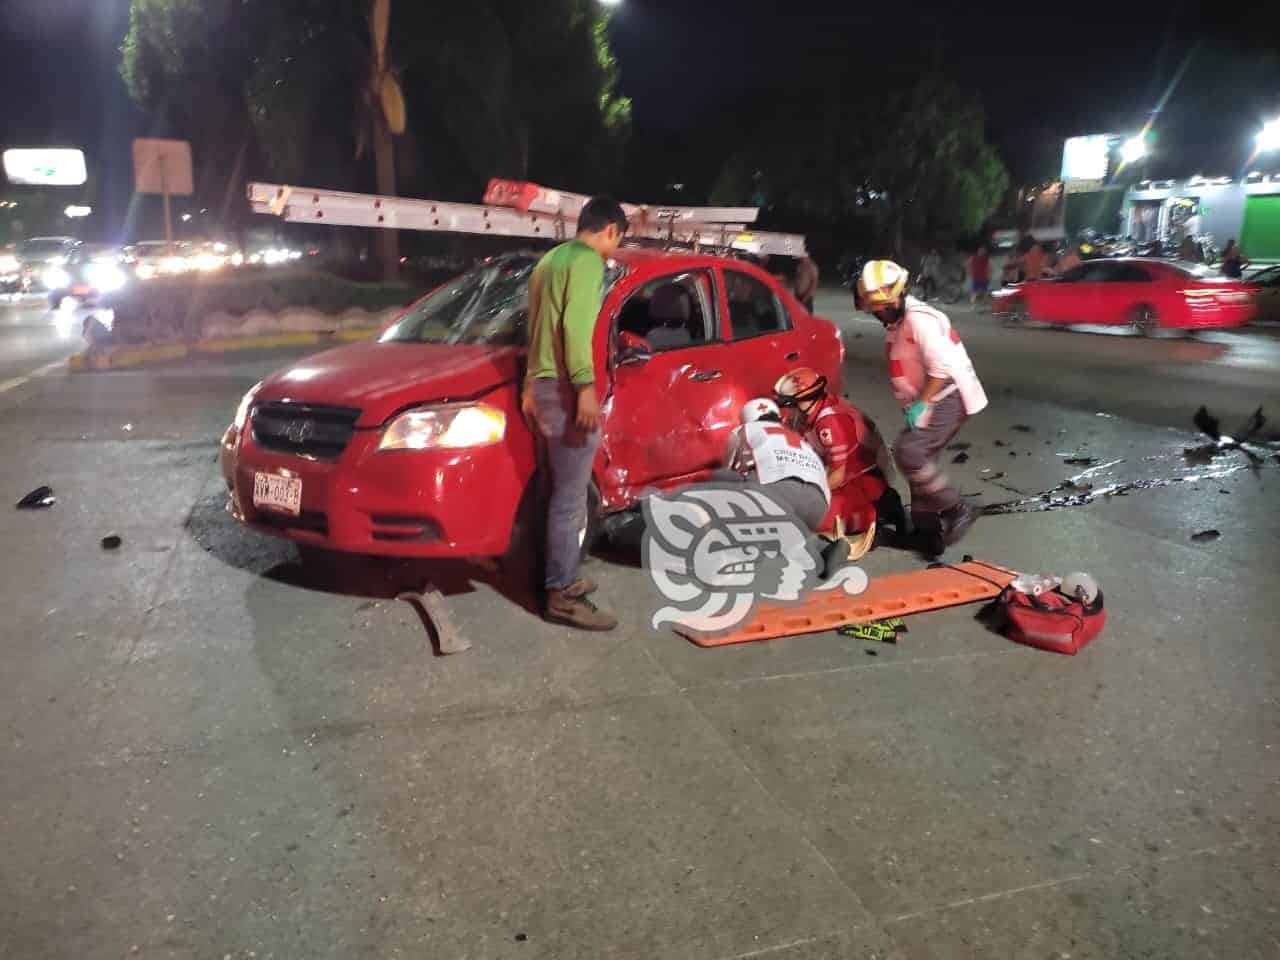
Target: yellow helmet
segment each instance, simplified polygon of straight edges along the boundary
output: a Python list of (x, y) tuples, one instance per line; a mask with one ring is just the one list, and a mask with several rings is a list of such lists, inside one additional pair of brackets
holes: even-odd
[(864, 309), (870, 311), (896, 302), (906, 289), (909, 275), (905, 269), (890, 260), (872, 260), (865, 263), (857, 284), (858, 300)]

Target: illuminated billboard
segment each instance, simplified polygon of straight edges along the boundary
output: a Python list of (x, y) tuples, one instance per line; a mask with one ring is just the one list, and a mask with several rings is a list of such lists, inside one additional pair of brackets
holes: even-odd
[(1070, 138), (1065, 141), (1063, 155), (1061, 178), (1068, 192), (1078, 192), (1082, 189), (1101, 189), (1114, 171), (1113, 158), (1122, 138), (1111, 134), (1098, 134)]
[(18, 185), (51, 186), (81, 186), (88, 180), (84, 153), (78, 149), (36, 148), (32, 149), (10, 149), (3, 152), (3, 162), (5, 173), (10, 183)]

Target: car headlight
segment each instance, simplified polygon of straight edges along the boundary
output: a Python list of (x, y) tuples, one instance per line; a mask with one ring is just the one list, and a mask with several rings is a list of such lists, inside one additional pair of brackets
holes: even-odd
[(465, 403), (441, 405), (410, 410), (395, 418), (384, 430), (378, 450), (391, 450), (459, 449), (486, 446), (501, 442), (505, 434), (506, 415), (502, 411), (486, 404)]
[(136, 274), (140, 280), (148, 280), (154, 278), (157, 272), (153, 265), (146, 263), (139, 263), (136, 268)]
[(235, 414), (233, 425), (237, 431), (242, 430), (247, 421), (257, 394), (262, 386), (261, 381), (252, 387), (244, 396), (240, 402)]
[(114, 292), (124, 287), (126, 283), (126, 277), (123, 271), (113, 263), (92, 263), (85, 268), (85, 275), (91, 286), (100, 292), (105, 293)]
[(69, 274), (63, 268), (56, 266), (50, 266), (43, 272), (42, 281), (45, 287), (51, 290), (61, 289), (69, 286), (71, 282)]
[(18, 273), (21, 268), (20, 262), (15, 257), (9, 256), (0, 256), (0, 274), (5, 275), (10, 275)]

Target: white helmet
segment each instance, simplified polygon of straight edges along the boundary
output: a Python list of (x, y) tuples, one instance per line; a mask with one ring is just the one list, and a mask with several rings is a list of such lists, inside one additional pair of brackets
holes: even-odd
[(766, 397), (758, 397), (745, 404), (741, 409), (741, 421), (744, 425), (750, 423), (755, 422), (771, 414), (781, 420), (781, 410), (775, 401)]

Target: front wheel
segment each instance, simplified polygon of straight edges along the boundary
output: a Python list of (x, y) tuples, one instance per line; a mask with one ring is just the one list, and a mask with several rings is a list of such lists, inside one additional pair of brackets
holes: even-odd
[(1018, 303), (1011, 306), (1006, 313), (1001, 314), (1001, 322), (1006, 327), (1020, 327), (1025, 326), (1029, 319), (1028, 313), (1024, 304)]
[(1152, 336), (1159, 326), (1159, 319), (1154, 307), (1144, 304), (1136, 307), (1131, 311), (1129, 325), (1131, 330), (1134, 335), (1146, 337)]

